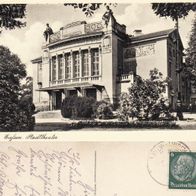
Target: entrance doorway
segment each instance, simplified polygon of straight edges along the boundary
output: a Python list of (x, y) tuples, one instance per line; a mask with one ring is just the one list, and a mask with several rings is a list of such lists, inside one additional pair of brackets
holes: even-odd
[(77, 96), (77, 90), (70, 90), (69, 92), (69, 96)]
[(56, 91), (56, 107), (57, 111), (59, 109), (61, 109), (62, 99), (62, 92), (58, 91), (57, 93)]
[(96, 100), (97, 100), (97, 96), (96, 89), (86, 89), (86, 95), (87, 97), (91, 97), (95, 99)]

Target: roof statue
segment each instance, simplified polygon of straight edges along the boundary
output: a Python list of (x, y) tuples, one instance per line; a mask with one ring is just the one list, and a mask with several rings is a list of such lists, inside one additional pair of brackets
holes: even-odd
[(46, 42), (49, 40), (50, 35), (54, 34), (53, 33), (53, 30), (52, 29), (47, 22), (46, 26), (46, 30), (44, 31), (44, 35)]
[(109, 6), (106, 6), (106, 11), (103, 16), (102, 19), (102, 21), (103, 19), (107, 28), (109, 21), (111, 17), (112, 15), (113, 17), (113, 13)]

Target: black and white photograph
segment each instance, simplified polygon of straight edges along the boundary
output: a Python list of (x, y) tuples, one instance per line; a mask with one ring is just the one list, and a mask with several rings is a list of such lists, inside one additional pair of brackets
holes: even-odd
[(108, 131), (163, 130), (196, 130), (196, 19), (195, 15), (196, 7), (195, 3), (110, 3), (63, 3), (51, 4), (0, 4), (0, 131)]
[(124, 196), (139, 196), (144, 195), (155, 196), (195, 196), (196, 184), (196, 32), (196, 3), (192, 2), (109, 2), (69, 2), (60, 0), (56, 2), (42, 1), (38, 2), (22, 1), (4, 2), (0, 0), (0, 196)]

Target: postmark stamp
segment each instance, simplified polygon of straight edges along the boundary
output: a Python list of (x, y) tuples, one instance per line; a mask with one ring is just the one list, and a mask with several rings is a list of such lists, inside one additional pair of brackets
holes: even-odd
[(172, 189), (196, 189), (196, 152), (170, 152), (169, 161), (169, 188)]
[(170, 152), (190, 152), (190, 150), (188, 146), (184, 143), (179, 141), (171, 142), (167, 141), (169, 142), (160, 142), (156, 144), (150, 149), (147, 160), (147, 169), (150, 176), (155, 182), (159, 184), (164, 186), (168, 186), (169, 172), (169, 156)]

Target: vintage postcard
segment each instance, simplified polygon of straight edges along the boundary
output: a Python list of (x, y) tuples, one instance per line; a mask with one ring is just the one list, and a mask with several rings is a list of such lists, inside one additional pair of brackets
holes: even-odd
[[(1, 143), (0, 158), (0, 191), (1, 195), (6, 195), (37, 196), (48, 195), (55, 196), (59, 195), (64, 196), (109, 196), (125, 196), (132, 195), (139, 196), (144, 194), (149, 195), (172, 196), (191, 196), (195, 195), (196, 165), (196, 159), (195, 155), (196, 149), (196, 142), (145, 142), (134, 141), (130, 142), (56, 142), (52, 143), (46, 142), (25, 142)], [(189, 185), (183, 187), (179, 184)]]
[(195, 40), (196, 30), (194, 13), (196, 9), (196, 3), (142, 3), (138, 4), (129, 2), (125, 3), (73, 3), (54, 3), (0, 4), (0, 74), (1, 89), (0, 94), (1, 107), (0, 112), (0, 131), (54, 131), (81, 130), (86, 131), (94, 129), (99, 131), (144, 129), (196, 129), (196, 107), (195, 80), (196, 76), (195, 59)]
[(153, 195), (164, 196), (194, 196), (196, 192), (196, 70), (195, 64), (196, 60), (196, 21), (195, 17), (196, 3), (192, 2), (186, 3), (118, 2), (68, 2), (64, 1), (54, 2), (48, 1), (42, 2), (15, 1), (7, 3), (0, 1), (0, 195), (7, 196), (129, 196)]

